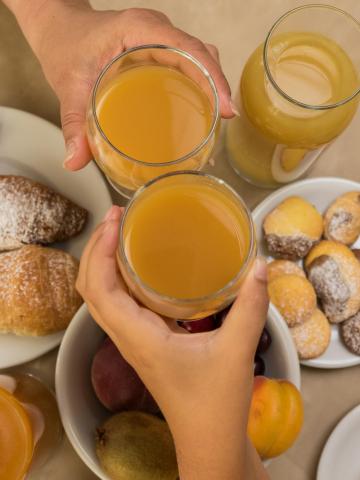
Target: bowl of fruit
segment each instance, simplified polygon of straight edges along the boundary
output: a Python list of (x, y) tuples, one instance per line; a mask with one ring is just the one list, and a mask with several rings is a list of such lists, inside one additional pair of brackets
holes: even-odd
[[(56, 390), (60, 412), (67, 435), (75, 450), (87, 466), (102, 480), (162, 479), (176, 480), (178, 476), (175, 452), (170, 431), (155, 401), (134, 370), (125, 360), (112, 342), (94, 321), (84, 305), (79, 311), (68, 328), (60, 348), (56, 369)], [(274, 308), (270, 308), (266, 325), (260, 339), (254, 363), (254, 390), (249, 421), (248, 434), (264, 460), (278, 455), (292, 444), (298, 434), (302, 421), (301, 397), (297, 389), (300, 388), (300, 372), (297, 354), (286, 324)], [(224, 314), (221, 312), (205, 319), (178, 323), (191, 334), (219, 328)], [(269, 438), (269, 430), (274, 437)], [(259, 413), (265, 404), (265, 410)]]

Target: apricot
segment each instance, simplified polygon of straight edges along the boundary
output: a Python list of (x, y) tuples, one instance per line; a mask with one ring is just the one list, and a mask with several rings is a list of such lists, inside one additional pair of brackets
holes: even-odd
[(259, 376), (254, 378), (253, 394), (250, 409), (248, 425), (248, 435), (260, 456), (263, 459), (275, 457), (283, 453), (292, 446), (299, 434), (303, 423), (303, 404), (301, 395), (297, 388), (290, 382), (286, 380), (278, 380)]

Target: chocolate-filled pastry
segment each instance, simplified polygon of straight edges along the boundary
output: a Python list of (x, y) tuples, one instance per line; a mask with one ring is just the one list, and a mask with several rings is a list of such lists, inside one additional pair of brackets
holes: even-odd
[(337, 241), (349, 245), (353, 244), (356, 241), (360, 234), (360, 192), (348, 192), (336, 199), (329, 207), (324, 216), (324, 226), (325, 230), (324, 234), (327, 239)]
[(310, 250), (321, 238), (323, 231), (323, 221), (322, 217), (315, 207), (303, 198), (294, 196), (288, 198), (282, 202), (272, 211), (266, 216), (263, 225), (266, 243), (269, 251), (272, 255), (287, 259), (294, 260), (305, 257)]
[(82, 230), (87, 218), (87, 211), (63, 196), (55, 192), (46, 186), (22, 176), (0, 175), (0, 251), (13, 250), (28, 244), (47, 244), (64, 241), (77, 234)]
[(357, 313), (360, 308), (360, 263), (350, 249), (346, 246), (338, 242), (324, 240), (313, 248), (306, 259), (305, 264), (309, 279), (313, 286), (317, 295), (321, 301), (324, 312), (330, 322), (337, 323), (344, 321)]

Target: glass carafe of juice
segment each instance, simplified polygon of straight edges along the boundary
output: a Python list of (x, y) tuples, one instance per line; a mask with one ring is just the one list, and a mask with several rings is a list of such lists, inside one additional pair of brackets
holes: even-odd
[(213, 80), (204, 67), (195, 59), (188, 54), (177, 49), (159, 45), (148, 45), (129, 50), (114, 59), (101, 73), (94, 88), (88, 111), (87, 122), (88, 140), (96, 162), (106, 175), (114, 188), (128, 198), (141, 186), (150, 180), (165, 173), (180, 170), (200, 170), (209, 158), (214, 146), (219, 115), (218, 97)]
[(241, 282), (256, 254), (256, 246), (254, 229), (250, 213), (237, 193), (221, 180), (200, 172), (176, 172), (167, 174), (152, 181), (138, 191), (129, 204), (122, 218), (118, 256), (119, 265), (125, 281), (136, 298), (151, 309), (167, 317), (188, 320), (204, 317), (222, 309), (235, 299)]
[(307, 5), (293, 10), (281, 17), (271, 29), (264, 44), (259, 46), (248, 59), (243, 71), (237, 99), (240, 115), (227, 124), (226, 143), (229, 160), (235, 171), (246, 180), (260, 187), (274, 188), (303, 177), (319, 156), (332, 141), (343, 132), (357, 111), (360, 87), (359, 73), (360, 69), (360, 24), (348, 14), (334, 7), (325, 5)]

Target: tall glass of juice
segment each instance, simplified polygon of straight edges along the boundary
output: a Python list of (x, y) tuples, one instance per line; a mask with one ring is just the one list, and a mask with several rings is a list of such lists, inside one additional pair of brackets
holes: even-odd
[(221, 180), (201, 172), (172, 172), (149, 182), (136, 193), (128, 205), (122, 219), (118, 255), (118, 261), (122, 275), (130, 290), (138, 300), (151, 309), (167, 317), (186, 320), (202, 318), (222, 309), (232, 302), (236, 296), (241, 282), (248, 270), (256, 254), (256, 243), (253, 223), (250, 213), (242, 200), (234, 190)]
[(219, 103), (215, 85), (209, 73), (197, 60), (187, 53), (175, 48), (159, 45), (146, 45), (129, 50), (112, 60), (104, 69), (96, 82), (88, 109), (87, 122), (87, 130), (90, 147), (97, 163), (106, 175), (114, 188), (126, 197), (130, 198), (136, 190), (150, 180), (168, 172), (183, 170), (200, 170), (206, 163), (214, 147), (219, 116)]
[(226, 135), (226, 141), (229, 160), (234, 170), (246, 180), (260, 187), (275, 188), (304, 176), (319, 156), (335, 138), (341, 134), (350, 122), (358, 108), (360, 85), (360, 23), (347, 13), (333, 6), (321, 5), (307, 5), (295, 9), (282, 16), (271, 29), (264, 44), (260, 45), (249, 58), (243, 70), (237, 100), (241, 115), (229, 122)]

